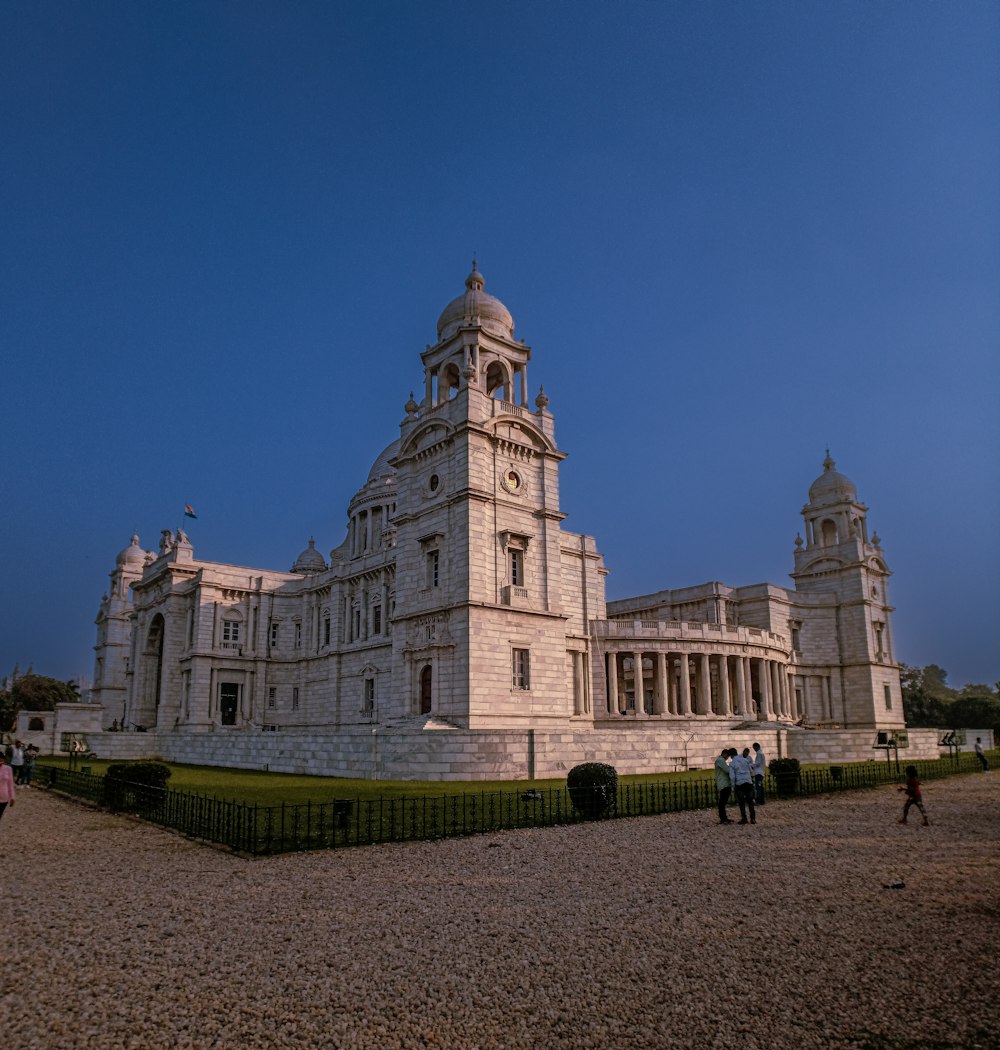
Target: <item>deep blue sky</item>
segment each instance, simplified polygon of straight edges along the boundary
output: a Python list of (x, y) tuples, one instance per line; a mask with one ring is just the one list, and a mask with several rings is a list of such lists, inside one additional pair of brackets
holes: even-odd
[(200, 558), (285, 570), (312, 534), (324, 553), (343, 539), (347, 503), (396, 429), (441, 308), (461, 290), (473, 255), (534, 353), (529, 379), (546, 387), (563, 449), (562, 501), (570, 529), (594, 534), (610, 568), (609, 598), (708, 581), (787, 583), (800, 510), (828, 446), (867, 504), (891, 568), (897, 657), (946, 667), (953, 685), (1000, 678), (1000, 304), (1000, 7), (994, 2), (527, 3), (23, 2), (0, 6), (0, 343), (3, 365), (0, 674), (20, 663), (63, 678), (92, 672), (93, 619), (116, 554), (136, 528), (148, 548), (190, 502), (200, 515), (188, 528)]

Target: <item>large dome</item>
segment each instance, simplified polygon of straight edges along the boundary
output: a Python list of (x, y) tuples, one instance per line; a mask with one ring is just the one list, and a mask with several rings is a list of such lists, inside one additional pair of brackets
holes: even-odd
[(389, 461), (395, 457), (399, 450), (400, 441), (396, 438), (377, 458), (368, 474), (367, 485), (385, 478), (395, 478), (396, 470), (391, 466)]
[(823, 463), (824, 472), (809, 488), (809, 502), (814, 503), (825, 503), (846, 501), (857, 502), (857, 494), (855, 485), (845, 476), (834, 469), (836, 465), (828, 451)]
[(465, 324), (480, 323), (487, 332), (509, 339), (513, 338), (514, 321), (511, 314), (501, 301), (483, 291), (485, 282), (474, 261), (472, 270), (465, 282), (467, 291), (450, 302), (441, 313), (437, 323), (438, 340), (447, 339)]

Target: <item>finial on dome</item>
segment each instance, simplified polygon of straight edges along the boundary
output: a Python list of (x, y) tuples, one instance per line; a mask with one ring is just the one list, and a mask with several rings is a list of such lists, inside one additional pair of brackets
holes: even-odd
[(535, 404), (539, 410), (544, 410), (549, 405), (550, 401), (544, 392), (544, 388), (540, 386), (538, 395), (535, 400)]
[(476, 257), (474, 254), (472, 264), (472, 270), (464, 283), (469, 291), (479, 291), (483, 289), (485, 282), (483, 276), (478, 270), (478, 266)]
[(406, 412), (407, 416), (411, 418), (415, 416), (419, 407), (414, 400), (413, 393), (411, 390), (408, 400), (404, 406), (404, 411)]
[(881, 548), (881, 539), (877, 532), (875, 532), (872, 537), (872, 543), (875, 548)]
[(795, 539), (795, 545), (796, 549), (800, 549), (803, 545), (804, 542), (803, 539), (799, 533), (797, 533)]
[(833, 470), (837, 464), (831, 459), (829, 447), (827, 448), (825, 458), (823, 462), (824, 471), (827, 472)]

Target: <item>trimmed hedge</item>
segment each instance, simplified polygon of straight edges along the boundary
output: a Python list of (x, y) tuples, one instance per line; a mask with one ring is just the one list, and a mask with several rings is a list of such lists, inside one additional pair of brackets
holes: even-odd
[(774, 781), (778, 795), (786, 797), (794, 794), (799, 787), (800, 775), (800, 760), (793, 758), (776, 758), (769, 761), (768, 769)]
[(571, 769), (567, 778), (567, 790), (574, 808), (578, 812), (586, 819), (595, 820), (614, 812), (616, 807), (618, 775), (614, 767), (603, 763), (590, 762), (577, 765)]
[(148, 813), (155, 810), (162, 804), (166, 794), (166, 783), (172, 774), (170, 768), (163, 763), (152, 761), (110, 763), (104, 777), (105, 804), (112, 810)]

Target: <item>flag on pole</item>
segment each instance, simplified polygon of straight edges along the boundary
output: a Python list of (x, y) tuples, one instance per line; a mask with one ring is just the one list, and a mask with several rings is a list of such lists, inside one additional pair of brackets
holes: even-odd
[(184, 507), (184, 516), (189, 517), (193, 519), (197, 519), (197, 516), (193, 508), (189, 505), (185, 504)]

